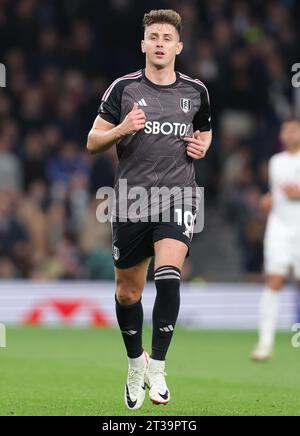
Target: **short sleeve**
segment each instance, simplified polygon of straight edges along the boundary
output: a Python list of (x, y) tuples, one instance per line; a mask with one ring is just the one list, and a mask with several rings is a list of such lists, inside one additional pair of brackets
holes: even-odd
[(201, 85), (200, 97), (201, 101), (200, 103), (200, 107), (198, 111), (195, 115), (193, 120), (193, 124), (194, 130), (206, 131), (210, 131), (211, 129), (211, 118), (210, 101), (208, 92), (207, 88), (203, 86), (203, 88)]
[(102, 97), (100, 106), (98, 111), (98, 115), (105, 120), (112, 124), (117, 125), (120, 123), (121, 105), (121, 93), (117, 82), (117, 84), (112, 83), (112, 84), (105, 92)]

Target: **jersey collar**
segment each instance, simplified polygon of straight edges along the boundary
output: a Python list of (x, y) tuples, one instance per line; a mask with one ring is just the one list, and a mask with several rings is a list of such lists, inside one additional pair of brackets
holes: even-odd
[(156, 84), (151, 81), (147, 78), (145, 73), (145, 69), (143, 69), (142, 72), (143, 80), (150, 86), (157, 89), (161, 89), (174, 88), (177, 84), (180, 78), (179, 75), (178, 71), (175, 71), (176, 76), (176, 80), (172, 84), (166, 85), (162, 85)]

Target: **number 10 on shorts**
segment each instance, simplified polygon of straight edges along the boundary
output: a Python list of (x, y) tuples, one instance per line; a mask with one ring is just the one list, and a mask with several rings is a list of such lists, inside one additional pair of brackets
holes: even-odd
[(175, 220), (180, 227), (183, 223), (186, 229), (186, 236), (191, 237), (193, 234), (194, 226), (196, 217), (196, 213), (194, 214), (190, 211), (184, 211), (184, 214), (182, 209), (175, 209)]

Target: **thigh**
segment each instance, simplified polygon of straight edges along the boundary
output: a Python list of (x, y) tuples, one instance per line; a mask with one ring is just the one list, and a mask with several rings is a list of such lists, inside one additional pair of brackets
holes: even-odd
[(148, 257), (132, 267), (128, 268), (122, 268), (122, 269), (115, 267), (115, 278), (117, 289), (121, 287), (127, 290), (131, 290), (133, 292), (137, 292), (142, 293), (146, 282), (148, 269), (152, 257)]
[(175, 239), (167, 238), (158, 240), (154, 245), (155, 257), (155, 270), (161, 266), (167, 265), (171, 265), (175, 266), (181, 270), (183, 266), (188, 250), (188, 246), (183, 242)]
[(287, 276), (276, 274), (278, 275), (272, 274), (270, 275), (268, 275), (266, 280), (266, 284), (268, 288), (273, 290), (274, 291), (281, 291), (286, 282)]
[(154, 252), (152, 238), (152, 223), (146, 222), (119, 222), (117, 221), (112, 223), (112, 242), (113, 258), (115, 267), (119, 269), (128, 269), (136, 265), (140, 264), (143, 260), (153, 256)]
[(161, 214), (158, 222), (153, 223), (153, 243), (166, 238), (173, 239), (181, 242), (185, 244), (189, 250), (191, 243), (192, 239), (194, 230), (194, 225), (196, 214), (194, 209), (188, 210), (177, 209), (172, 207), (170, 210), (168, 210)]
[(155, 255), (155, 268), (167, 264), (171, 264), (180, 268), (182, 268), (185, 258), (189, 255), (189, 251), (193, 235), (195, 212), (194, 210), (186, 211), (183, 214), (181, 209), (170, 208), (169, 215), (162, 216), (160, 222), (154, 224), (153, 233), (153, 239)]

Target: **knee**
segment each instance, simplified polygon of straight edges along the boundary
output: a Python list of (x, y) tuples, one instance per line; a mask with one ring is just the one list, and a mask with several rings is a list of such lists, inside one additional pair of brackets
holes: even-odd
[(280, 276), (269, 276), (266, 283), (268, 288), (273, 290), (275, 292), (280, 292), (283, 287), (285, 283), (285, 278)]
[(131, 283), (124, 281), (118, 280), (116, 286), (116, 297), (119, 303), (124, 306), (131, 305), (139, 301), (141, 297), (142, 291), (139, 287), (132, 283)]

